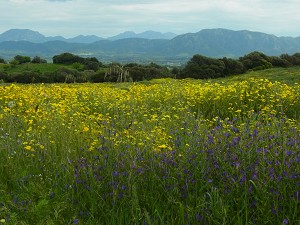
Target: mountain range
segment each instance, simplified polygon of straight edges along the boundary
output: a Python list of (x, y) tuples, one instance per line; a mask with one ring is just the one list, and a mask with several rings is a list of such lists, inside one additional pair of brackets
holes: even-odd
[(99, 37), (95, 35), (79, 35), (75, 37), (71, 38), (65, 38), (61, 36), (48, 37), (36, 31), (33, 31), (29, 29), (11, 29), (1, 34), (0, 35), (0, 42), (7, 41), (28, 41), (34, 43), (42, 43), (50, 41), (62, 41), (70, 43), (92, 43), (98, 41), (107, 39), (108, 40), (116, 40), (128, 38), (134, 38), (157, 39), (170, 39), (175, 38), (176, 34), (170, 32), (164, 33), (153, 31), (147, 31), (140, 33), (136, 33), (132, 31), (127, 31), (123, 33), (118, 34), (118, 35), (106, 38)]
[(26, 29), (13, 29), (0, 34), (0, 57), (9, 58), (18, 54), (32, 56), (38, 55), (42, 57), (50, 58), (54, 55), (64, 52), (68, 52), (83, 56), (94, 56), (104, 61), (136, 61), (171, 62), (186, 61), (195, 54), (200, 54), (211, 57), (230, 57), (234, 58), (242, 56), (253, 51), (259, 51), (269, 55), (292, 54), (300, 51), (300, 37), (279, 37), (269, 34), (244, 30), (236, 31), (219, 28), (217, 29), (204, 29), (196, 33), (188, 33), (180, 35), (176, 35), (172, 33), (164, 33), (149, 31), (138, 34), (128, 31), (107, 39), (92, 35), (86, 36), (82, 35), (72, 38), (65, 38), (61, 36), (51, 37), (46, 37), (38, 32)]

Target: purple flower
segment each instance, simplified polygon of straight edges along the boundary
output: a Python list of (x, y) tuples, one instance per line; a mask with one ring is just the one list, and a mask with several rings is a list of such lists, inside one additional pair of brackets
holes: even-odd
[(196, 219), (199, 221), (203, 222), (204, 218), (200, 215), (197, 213), (196, 214)]
[(289, 220), (285, 218), (283, 221), (283, 224), (288, 224), (289, 222)]
[(116, 171), (114, 171), (113, 175), (116, 176), (118, 176), (120, 174)]
[(73, 224), (78, 224), (79, 223), (79, 219), (74, 219)]

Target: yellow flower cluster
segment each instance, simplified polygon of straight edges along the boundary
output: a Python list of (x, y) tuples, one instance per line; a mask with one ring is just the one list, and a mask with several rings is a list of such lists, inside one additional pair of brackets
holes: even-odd
[(145, 83), (132, 83), (124, 85), (114, 84), (57, 84), (47, 85), (43, 84), (33, 85), (0, 85), (0, 119), (8, 123), (14, 123), (14, 128), (17, 134), (15, 139), (16, 143), (22, 143), (19, 148), (29, 152), (43, 151), (54, 146), (70, 151), (69, 143), (86, 148), (92, 151), (102, 145), (101, 136), (113, 143), (111, 147), (132, 145), (138, 148), (146, 148), (158, 151), (168, 151), (174, 149), (174, 133), (187, 132), (193, 132), (184, 125), (192, 119), (202, 119), (213, 124), (216, 117), (227, 118), (235, 118), (246, 117), (255, 113), (265, 115), (266, 119), (278, 115), (287, 115), (293, 121), (300, 115), (295, 115), (295, 112), (300, 112), (300, 86), (290, 86), (277, 82), (272, 82), (262, 79), (251, 79), (243, 82), (223, 83), (204, 82), (189, 80), (160, 79)]

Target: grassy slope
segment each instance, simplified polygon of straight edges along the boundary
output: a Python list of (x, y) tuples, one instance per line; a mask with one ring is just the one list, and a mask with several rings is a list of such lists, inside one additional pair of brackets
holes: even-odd
[(222, 78), (215, 80), (218, 81), (231, 81), (233, 82), (246, 80), (250, 78), (260, 78), (267, 79), (273, 82), (273, 81), (277, 81), (291, 85), (293, 85), (296, 83), (300, 83), (300, 67), (292, 67), (290, 68), (273, 68), (264, 70), (256, 71), (252, 71), (245, 74), (232, 76), (226, 78)]
[(6, 64), (0, 64), (0, 71), (5, 71), (9, 73), (20, 72), (28, 70), (30, 71), (49, 72), (53, 72), (57, 70), (59, 68), (63, 66), (72, 68), (72, 66), (63, 65), (57, 64), (52, 64), (48, 63), (46, 64), (23, 64), (12, 67)]

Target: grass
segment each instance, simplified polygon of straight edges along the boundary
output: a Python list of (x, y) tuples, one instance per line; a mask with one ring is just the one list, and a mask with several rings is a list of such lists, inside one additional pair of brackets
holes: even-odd
[(217, 79), (219, 80), (228, 82), (229, 81), (236, 82), (246, 80), (250, 78), (263, 79), (267, 79), (273, 82), (276, 81), (287, 84), (291, 85), (298, 84), (300, 83), (300, 71), (299, 67), (291, 67), (287, 68), (273, 68), (264, 70), (256, 71), (252, 71), (242, 75), (231, 76), (231, 77), (223, 79)]
[[(24, 64), (13, 66), (6, 64), (0, 64), (0, 71), (5, 71), (9, 73), (14, 73), (18, 72), (20, 73), (25, 71), (29, 71), (44, 72), (54, 72), (61, 67), (63, 66), (59, 64), (45, 63), (47, 64), (39, 64), (27, 63), (25, 64)], [(72, 68), (72, 66), (68, 66), (64, 65), (64, 67), (68, 67)]]
[[(160, 79), (145, 83), (117, 84), (0, 85), (0, 223), (5, 224), (242, 224), (300, 224), (299, 196), (300, 152), (299, 102), (300, 86), (291, 81), (278, 82), (281, 69), (261, 72), (210, 81)], [(274, 75), (272, 82), (265, 79), (273, 71)], [(291, 76), (285, 70), (281, 70), (285, 77)], [(296, 81), (298, 72), (294, 69), (294, 76)]]

